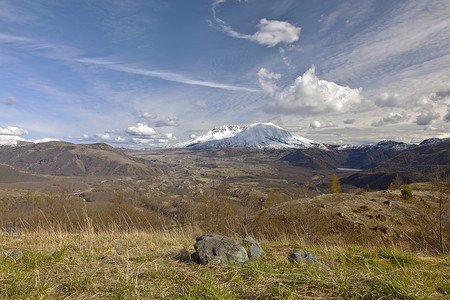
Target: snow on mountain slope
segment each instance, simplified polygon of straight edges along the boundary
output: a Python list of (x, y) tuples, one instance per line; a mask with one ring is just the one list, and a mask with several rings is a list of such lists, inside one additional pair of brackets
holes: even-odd
[(233, 148), (237, 147), (248, 148), (272, 148), (276, 149), (291, 148), (308, 148), (315, 147), (324, 149), (328, 149), (324, 145), (317, 143), (303, 137), (293, 135), (288, 131), (271, 123), (256, 123), (239, 130), (235, 130), (234, 132), (228, 131), (229, 135), (221, 138), (215, 138), (207, 139), (211, 136), (210, 132), (199, 138), (200, 142), (195, 143), (191, 143), (187, 146), (194, 149), (225, 148)]
[(415, 147), (416, 147), (416, 145), (403, 143), (404, 142), (397, 142), (388, 140), (384, 140), (377, 143), (364, 144), (358, 145), (343, 145), (336, 148), (338, 150), (365, 150), (367, 151), (379, 149), (383, 149), (385, 150), (390, 149), (398, 151), (402, 151), (409, 150)]
[(185, 147), (213, 140), (217, 140), (230, 137), (235, 135), (237, 133), (245, 129), (245, 126), (233, 125), (225, 125), (223, 126), (214, 128), (203, 135), (190, 140), (189, 141), (176, 144), (176, 147)]

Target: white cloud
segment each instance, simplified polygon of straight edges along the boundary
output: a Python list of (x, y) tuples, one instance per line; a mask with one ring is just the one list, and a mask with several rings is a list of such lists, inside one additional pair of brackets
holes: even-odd
[(310, 123), (310, 128), (316, 129), (317, 128), (321, 128), (321, 123), (318, 121), (314, 121)]
[(24, 141), (24, 139), (19, 137), (19, 136), (4, 135), (0, 135), (0, 145), (7, 145), (11, 146), (18, 145), (16, 144), (20, 141)]
[(390, 124), (395, 124), (406, 121), (410, 118), (409, 117), (405, 112), (399, 113), (395, 113), (391, 112), (388, 117), (383, 118), (380, 120), (372, 123), (372, 126), (377, 127), (384, 126)]
[(3, 103), (9, 106), (12, 106), (18, 103), (19, 102), (17, 98), (13, 96), (9, 96), (7, 100)]
[(132, 143), (140, 146), (155, 147), (163, 145), (166, 145), (169, 141), (169, 139), (163, 138), (132, 138), (130, 142)]
[(328, 128), (337, 127), (337, 125), (332, 122), (331, 121), (324, 124), (323, 124), (317, 120), (310, 123), (310, 128), (314, 129), (323, 128)]
[(427, 125), (431, 124), (432, 121), (437, 119), (441, 116), (439, 115), (441, 114), (430, 111), (431, 112), (424, 112), (419, 115), (416, 120), (416, 124), (419, 125)]
[(98, 139), (106, 141), (111, 141), (112, 139), (111, 135), (108, 133), (100, 133), (95, 135), (95, 138)]
[(177, 139), (176, 136), (173, 135), (173, 133), (166, 133), (165, 136), (166, 137), (170, 140), (176, 140)]
[(42, 143), (56, 141), (60, 141), (59, 139), (49, 138), (42, 138), (44, 139), (34, 140), (31, 142), (36, 143)]
[(274, 81), (279, 79), (281, 78), (281, 74), (279, 74), (271, 72), (264, 68), (261, 68), (258, 73), (258, 79), (261, 86), (264, 91), (270, 95), (273, 96), (278, 89), (278, 88), (274, 82)]
[(149, 127), (147, 123), (137, 123), (137, 125), (135, 126), (128, 127), (126, 131), (128, 134), (138, 136), (153, 136), (157, 134), (156, 130), (151, 127)]
[(154, 113), (144, 112), (142, 116), (142, 118), (152, 119), (156, 119), (157, 118), (157, 114)]
[(136, 144), (145, 145), (153, 145), (155, 141), (154, 139), (138, 138), (132, 138), (131, 141)]
[(272, 47), (280, 43), (290, 44), (298, 40), (300, 35), (301, 27), (297, 27), (289, 23), (284, 21), (270, 20), (263, 18), (258, 25), (258, 31), (249, 38), (254, 41), (260, 44)]
[[(355, 89), (338, 85), (336, 83), (318, 79), (315, 73), (315, 67), (313, 66), (302, 75), (297, 78), (294, 84), (280, 91), (275, 93), (275, 100), (269, 104), (267, 110), (271, 112), (290, 114), (321, 113), (338, 112), (346, 112), (350, 111), (360, 104), (362, 98), (361, 93), (361, 89)], [(265, 91), (269, 94), (274, 90), (270, 87)], [(266, 87), (262, 85), (263, 90)]]
[(22, 129), (17, 127), (12, 126), (8, 126), (5, 128), (0, 127), (0, 135), (4, 135), (19, 136), (28, 135), (28, 131), (26, 129)]
[(279, 43), (290, 44), (298, 40), (300, 35), (301, 27), (298, 27), (286, 21), (273, 20), (269, 20), (265, 18), (260, 19), (258, 26), (257, 24), (258, 31), (253, 34), (244, 34), (236, 31), (224, 21), (217, 17), (216, 13), (216, 9), (219, 4), (226, 2), (227, 1), (214, 1), (212, 7), (213, 17), (216, 23), (212, 25), (232, 37), (236, 38), (249, 40), (268, 47), (273, 47)]

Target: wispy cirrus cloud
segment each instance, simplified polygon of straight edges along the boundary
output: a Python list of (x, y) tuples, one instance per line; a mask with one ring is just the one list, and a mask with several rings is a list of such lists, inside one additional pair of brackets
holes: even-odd
[(189, 85), (193, 85), (207, 87), (216, 88), (234, 91), (257, 92), (261, 91), (257, 89), (220, 83), (210, 81), (194, 79), (188, 77), (180, 74), (170, 72), (158, 70), (150, 70), (132, 67), (133, 66), (127, 66), (117, 62), (109, 61), (101, 59), (81, 58), (76, 58), (75, 61), (86, 64), (89, 64), (101, 66), (107, 69), (128, 73), (138, 75), (146, 76)]
[(0, 44), (4, 43), (12, 45), (17, 49), (26, 51), (33, 54), (43, 57), (61, 61), (68, 61), (83, 54), (83, 51), (73, 47), (51, 43), (39, 41), (31, 38), (26, 37), (0, 33)]
[(194, 79), (184, 75), (172, 72), (157, 70), (151, 70), (133, 67), (117, 61), (111, 61), (103, 59), (96, 59), (83, 57), (83, 52), (75, 48), (62, 45), (41, 42), (25, 37), (16, 36), (0, 33), (0, 43), (14, 43), (18, 48), (29, 51), (35, 54), (45, 57), (66, 62), (67, 63), (76, 62), (88, 65), (96, 65), (111, 70), (132, 74), (146, 76), (183, 84), (215, 88), (233, 91), (258, 92), (261, 90), (255, 88), (245, 87), (205, 80), (198, 79)]
[[(365, 82), (365, 87), (382, 86), (386, 88), (391, 87), (394, 92), (390, 95), (395, 97), (396, 89), (403, 89), (402, 94), (406, 97), (425, 89), (427, 93), (439, 90), (449, 84), (444, 78), (450, 76), (449, 68), (444, 66), (450, 66), (450, 56), (448, 50), (450, 46), (450, 2), (442, 0), (434, 1), (420, 1), (396, 2), (388, 12), (382, 16), (374, 17), (374, 9), (365, 18), (373, 18), (373, 24), (363, 30), (354, 31), (352, 38), (342, 40), (345, 45), (339, 52), (329, 53), (328, 59), (320, 66), (326, 76), (340, 81), (355, 82)], [(412, 86), (404, 83), (412, 80), (417, 81), (412, 89), (406, 89), (405, 86)], [(430, 76), (430, 80), (426, 79)]]

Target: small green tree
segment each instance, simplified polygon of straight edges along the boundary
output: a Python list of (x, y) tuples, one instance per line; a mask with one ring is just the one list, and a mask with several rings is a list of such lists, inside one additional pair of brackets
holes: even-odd
[(329, 186), (329, 193), (341, 193), (342, 191), (337, 175), (333, 175), (332, 182), (331, 186)]
[(365, 189), (367, 192), (371, 192), (371, 188), (370, 188), (369, 184), (367, 184)]
[(391, 182), (389, 186), (388, 185), (388, 190), (395, 190), (396, 186), (394, 182)]
[(414, 198), (414, 196), (410, 187), (408, 184), (405, 184), (402, 189), (401, 191), (401, 195), (404, 200), (405, 198), (405, 200), (410, 198)]

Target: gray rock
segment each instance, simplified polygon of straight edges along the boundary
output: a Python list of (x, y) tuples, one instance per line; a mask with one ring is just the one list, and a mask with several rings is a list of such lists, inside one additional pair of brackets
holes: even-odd
[(318, 262), (314, 254), (312, 254), (304, 250), (302, 250), (290, 254), (288, 257), (289, 261), (294, 262), (300, 262), (307, 263), (318, 264)]
[(21, 251), (17, 250), (8, 251), (1, 249), (0, 250), (0, 258), (11, 259), (15, 262), (23, 256), (23, 254)]
[(8, 257), (9, 257), (15, 260), (20, 259), (23, 255), (24, 254), (20, 251), (18, 250), (14, 250), (8, 253)]
[(17, 232), (16, 228), (13, 226), (8, 226), (2, 229), (2, 233), (7, 234), (12, 234)]
[(351, 258), (356, 261), (358, 262), (367, 263), (368, 263), (369, 259), (366, 257), (359, 255), (351, 255)]
[(323, 268), (331, 272), (331, 268), (324, 264), (320, 262), (316, 259), (315, 255), (308, 252), (304, 250), (302, 250), (290, 254), (288, 257), (289, 261), (302, 263), (313, 264)]
[(247, 263), (249, 260), (246, 250), (236, 241), (230, 238), (221, 235), (213, 234), (209, 234), (196, 238), (196, 243), (194, 247), (196, 251), (192, 256), (193, 259), (200, 264), (207, 264), (220, 265), (238, 263)]
[(264, 250), (262, 248), (257, 241), (250, 236), (246, 236), (243, 240), (244, 245), (246, 245), (248, 250), (248, 255), (250, 259), (258, 259), (265, 255), (266, 254)]

